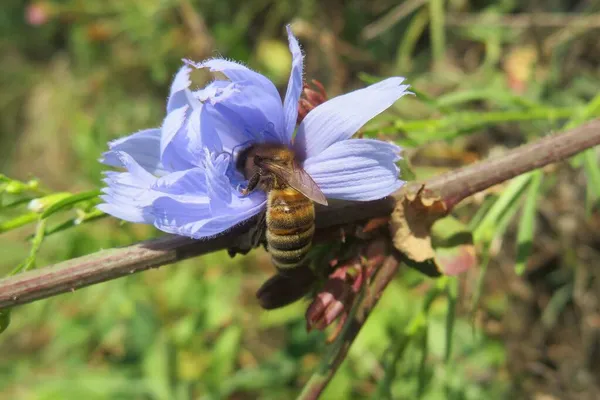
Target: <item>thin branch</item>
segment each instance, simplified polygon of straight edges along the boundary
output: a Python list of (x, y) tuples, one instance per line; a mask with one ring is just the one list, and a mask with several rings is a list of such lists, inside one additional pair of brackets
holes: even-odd
[[(121, 248), (106, 250), (0, 280), (0, 310), (42, 299), (91, 285), (211, 252), (234, 247), (244, 248), (243, 242), (251, 222), (212, 239), (198, 240), (174, 236), (168, 236)], [(404, 186), (409, 189), (415, 185), (424, 185), (427, 189), (439, 192), (451, 208), (466, 197), (525, 172), (565, 159), (583, 150), (600, 144), (600, 120), (595, 120), (559, 135), (553, 135), (510, 151), (498, 158), (488, 160), (418, 183)], [(318, 235), (322, 235), (334, 227), (354, 224), (374, 217), (389, 215), (393, 207), (393, 198), (367, 202), (332, 202), (330, 206), (317, 208), (317, 221)], [(402, 189), (392, 197), (399, 199), (407, 192)]]
[(481, 162), (432, 178), (426, 182), (426, 187), (430, 190), (439, 192), (449, 209), (466, 198), (476, 193), (526, 172), (566, 159), (584, 150), (600, 144), (600, 119), (597, 119), (560, 134), (551, 135), (509, 151), (501, 156)]

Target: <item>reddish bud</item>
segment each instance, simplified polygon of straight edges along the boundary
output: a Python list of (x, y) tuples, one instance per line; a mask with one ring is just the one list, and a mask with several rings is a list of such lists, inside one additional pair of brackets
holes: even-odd
[(308, 83), (304, 82), (303, 91), (302, 89), (301, 97), (299, 101), (298, 108), (297, 124), (300, 124), (309, 112), (317, 106), (323, 103), (327, 100), (326, 92), (324, 86), (318, 81), (313, 79), (311, 82), (316, 88), (314, 89), (309, 86)]
[(317, 294), (307, 310), (306, 315), (307, 330), (317, 329), (322, 330), (329, 326), (338, 318), (338, 323), (332, 335), (328, 338), (328, 342), (333, 341), (340, 331), (345, 322), (358, 294), (363, 286), (368, 282), (378, 268), (385, 260), (387, 252), (387, 242), (383, 239), (377, 239), (371, 241), (360, 254), (334, 270), (329, 276), (322, 290)]
[(328, 279), (321, 291), (317, 294), (307, 310), (306, 314), (307, 330), (317, 329), (321, 330), (327, 327), (341, 315), (350, 309), (354, 300), (356, 292), (353, 287), (354, 279), (351, 274), (358, 264), (358, 259), (354, 259), (348, 263), (336, 269), (330, 274)]
[(340, 278), (330, 278), (323, 289), (315, 298), (307, 310), (306, 315), (307, 331), (314, 329), (323, 330), (339, 317), (343, 312), (347, 312), (354, 299), (352, 287), (350, 283)]
[(51, 11), (48, 3), (40, 1), (32, 3), (27, 6), (25, 12), (25, 19), (28, 24), (35, 26), (39, 26), (45, 24), (50, 18)]

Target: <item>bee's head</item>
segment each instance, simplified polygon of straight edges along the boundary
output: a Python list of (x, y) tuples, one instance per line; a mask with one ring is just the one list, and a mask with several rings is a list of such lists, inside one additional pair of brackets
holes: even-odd
[(236, 162), (237, 169), (244, 174), (247, 178), (253, 175), (259, 169), (266, 168), (265, 164), (277, 164), (283, 167), (287, 167), (292, 165), (294, 158), (294, 153), (289, 149), (281, 145), (269, 144), (259, 144), (257, 145), (253, 145), (241, 151), (238, 156)]
[(279, 145), (262, 145), (256, 147), (255, 150), (253, 160), (255, 165), (259, 166), (266, 161), (282, 165), (288, 165), (293, 161), (294, 157), (294, 153), (286, 147)]

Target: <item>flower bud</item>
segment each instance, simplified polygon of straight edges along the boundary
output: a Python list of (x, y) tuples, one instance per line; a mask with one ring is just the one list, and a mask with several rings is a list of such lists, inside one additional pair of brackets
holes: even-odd
[(386, 241), (381, 238), (371, 241), (352, 259), (335, 269), (330, 275), (322, 290), (317, 294), (307, 310), (305, 315), (308, 331), (315, 329), (323, 330), (339, 318), (337, 327), (327, 341), (332, 342), (341, 330), (341, 327), (345, 322), (359, 292), (372, 276), (385, 259), (388, 247)]
[(50, 18), (52, 13), (52, 9), (51, 5), (47, 2), (43, 1), (35, 2), (30, 4), (26, 7), (25, 14), (25, 21), (29, 24), (33, 26), (39, 26), (44, 24), (48, 22)]
[(308, 308), (305, 315), (307, 326), (307, 331), (314, 329), (323, 330), (344, 313), (347, 313), (350, 309), (354, 300), (356, 292), (353, 288), (353, 279), (351, 276), (351, 272), (358, 263), (358, 259), (354, 259), (347, 264), (336, 269), (329, 277), (323, 288), (315, 297), (313, 301)]
[(298, 109), (297, 124), (300, 124), (309, 112), (317, 106), (323, 103), (327, 100), (326, 92), (324, 86), (318, 81), (313, 79), (312, 83), (316, 88), (316, 90), (311, 88), (305, 81), (299, 102)]

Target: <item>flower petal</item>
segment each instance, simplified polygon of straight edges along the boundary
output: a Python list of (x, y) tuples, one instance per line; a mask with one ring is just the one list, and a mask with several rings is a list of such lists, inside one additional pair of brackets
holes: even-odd
[(149, 207), (156, 197), (156, 194), (150, 189), (157, 179), (136, 162), (136, 160), (127, 153), (120, 151), (115, 151), (114, 154), (120, 161), (120, 166), (126, 168), (128, 172), (119, 172), (109, 171), (105, 173), (106, 178), (103, 180), (107, 183), (107, 187), (103, 188), (104, 195), (100, 197), (106, 202), (97, 206), (98, 209), (118, 218), (137, 223), (153, 223), (153, 218), (149, 212)]
[(156, 199), (153, 203), (151, 213), (154, 217), (154, 223), (155, 227), (165, 232), (195, 238), (202, 237), (198, 234), (201, 230), (204, 221), (210, 218), (209, 200), (208, 197), (197, 198), (189, 201), (183, 201), (168, 196), (164, 196)]
[(160, 153), (161, 161), (165, 167), (171, 171), (185, 170), (195, 167), (192, 151), (189, 146), (190, 142), (190, 138), (187, 134), (189, 119), (192, 113), (192, 109), (188, 104), (169, 112), (163, 122), (161, 130), (161, 140)]
[(254, 86), (247, 86), (239, 88), (239, 91), (224, 101), (218, 103), (213, 106), (205, 103), (202, 118), (201, 129), (203, 136), (216, 137), (220, 139), (223, 151), (232, 153), (234, 149), (249, 143), (264, 142), (281, 142), (272, 119), (273, 115), (281, 117), (282, 113), (281, 103), (272, 101), (269, 96), (265, 96), (263, 91)]
[(207, 192), (206, 179), (206, 175), (203, 168), (194, 168), (184, 171), (177, 171), (156, 180), (156, 182), (152, 185), (152, 189), (162, 194), (167, 194), (181, 199), (206, 197)]
[(171, 170), (183, 170), (198, 166), (198, 162), (203, 158), (203, 148), (207, 148), (211, 151), (222, 151), (222, 146), (218, 136), (213, 130), (209, 129), (204, 133), (206, 126), (211, 126), (204, 123), (203, 119), (210, 119), (205, 112), (205, 107), (211, 107), (226, 100), (238, 91), (233, 83), (226, 81), (214, 81), (201, 90), (193, 92), (188, 89), (190, 83), (189, 78), (190, 67), (186, 66), (179, 71), (172, 86), (167, 115), (163, 122), (161, 130), (160, 157), (162, 162)]
[[(240, 89), (240, 93), (230, 97), (227, 101), (215, 105), (215, 109), (221, 112), (222, 116), (228, 121), (230, 126), (229, 131), (221, 131), (219, 134), (224, 143), (229, 140), (225, 137), (232, 134), (237, 137), (244, 137), (244, 141), (290, 143), (285, 141), (283, 134), (283, 116), (282, 105), (280, 101), (275, 101), (271, 96), (265, 95), (264, 91), (255, 86), (246, 86)], [(238, 140), (237, 145), (242, 143)]]
[(284, 132), (286, 136), (286, 144), (291, 142), (292, 137), (296, 124), (298, 112), (298, 104), (303, 88), (303, 56), (298, 42), (294, 36), (290, 25), (286, 26), (288, 35), (289, 47), (292, 57), (292, 66), (287, 88), (283, 107), (284, 115)]
[(201, 102), (208, 102), (213, 105), (226, 100), (231, 96), (239, 92), (238, 84), (225, 80), (215, 80), (206, 86), (202, 89), (192, 92), (193, 96)]
[(256, 72), (241, 64), (223, 59), (215, 58), (198, 63), (188, 60), (183, 60), (189, 65), (198, 69), (205, 68), (209, 68), (211, 72), (221, 72), (233, 82), (237, 83), (241, 82), (247, 84), (252, 84), (260, 87), (267, 93), (275, 97), (280, 98), (278, 91), (272, 82), (262, 74)]
[(318, 106), (309, 112), (300, 125), (297, 132), (294, 145), (296, 152), (300, 159), (314, 157), (334, 143), (349, 138), (361, 128), (368, 121), (389, 107), (398, 99), (408, 93), (408, 85), (400, 85), (405, 78), (395, 77), (387, 79), (364, 88), (332, 99)]
[(257, 191), (247, 196), (242, 196), (231, 184), (227, 175), (227, 169), (229, 165), (229, 154), (225, 153), (216, 154), (205, 151), (202, 166), (185, 171), (178, 171), (158, 179), (152, 187), (157, 194), (152, 203), (149, 213), (153, 218), (154, 225), (165, 232), (197, 238), (213, 236), (249, 218), (260, 211), (265, 205), (265, 193)]
[(396, 145), (378, 140), (366, 139), (349, 139), (331, 145), (317, 156), (309, 159), (305, 162), (304, 167), (325, 195), (330, 198), (349, 200), (365, 201), (378, 199), (388, 195), (401, 187), (405, 183), (398, 179), (399, 170), (395, 163), (400, 159), (399, 153), (401, 149)]
[(210, 154), (207, 151), (206, 170), (206, 183), (208, 190), (208, 195), (210, 199), (210, 209), (213, 215), (217, 215), (224, 211), (224, 209), (230, 205), (232, 198), (232, 187), (226, 174), (229, 166), (229, 155), (226, 153), (222, 153), (218, 155)]
[(226, 208), (219, 214), (215, 215), (211, 213), (208, 197), (184, 201), (168, 196), (161, 197), (153, 202), (152, 212), (155, 218), (155, 226), (159, 229), (166, 232), (191, 237), (197, 239), (210, 237), (221, 233), (259, 213), (265, 206), (265, 195), (258, 192), (242, 198), (235, 197), (236, 201), (235, 207)]
[(130, 156), (143, 168), (148, 172), (155, 175), (163, 175), (167, 173), (160, 160), (160, 147), (161, 129), (147, 129), (113, 141), (108, 144), (110, 151), (104, 153), (100, 161), (110, 166), (121, 167), (122, 163), (116, 152), (122, 152), (126, 153)]
[[(208, 68), (212, 71), (223, 72), (236, 86), (240, 93), (232, 95), (220, 103), (234, 114), (227, 117), (232, 120), (243, 121), (243, 134), (252, 140), (258, 139), (262, 141), (276, 141), (282, 143), (290, 143), (285, 132), (284, 122), (283, 107), (279, 93), (273, 83), (266, 77), (238, 63), (222, 59), (213, 59), (200, 63), (194, 63), (190, 61), (186, 61), (189, 65), (199, 68)], [(228, 140), (222, 137), (224, 143)], [(217, 109), (221, 108), (216, 104)]]
[(169, 113), (175, 109), (180, 108), (188, 104), (188, 101), (185, 94), (185, 90), (187, 90), (191, 84), (190, 77), (191, 68), (185, 64), (177, 73), (174, 78), (170, 90), (170, 94), (167, 103), (167, 113)]

